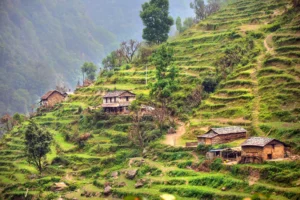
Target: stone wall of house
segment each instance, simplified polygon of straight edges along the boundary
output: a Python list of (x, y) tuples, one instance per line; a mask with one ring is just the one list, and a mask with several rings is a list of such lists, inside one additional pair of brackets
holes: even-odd
[(64, 96), (63, 96), (57, 92), (52, 93), (48, 98), (47, 103), (48, 108), (49, 107), (51, 107), (58, 103), (62, 102), (64, 100)]
[(207, 145), (211, 145), (212, 143), (212, 139), (210, 138), (198, 138), (198, 144)]
[(285, 148), (283, 144), (276, 142), (277, 143), (273, 142), (265, 146), (263, 152), (262, 156), (264, 160), (265, 160), (269, 159), (268, 155), (270, 155), (272, 160), (273, 159), (284, 158), (285, 152)]
[(246, 147), (242, 147), (242, 156), (247, 156), (254, 157), (254, 156), (258, 157), (262, 157), (263, 152), (264, 148), (263, 147), (249, 146), (244, 146)]
[(232, 133), (234, 134), (229, 134), (217, 135), (216, 137), (212, 138), (212, 144), (218, 144), (227, 143), (238, 139), (245, 138), (246, 138), (246, 133)]

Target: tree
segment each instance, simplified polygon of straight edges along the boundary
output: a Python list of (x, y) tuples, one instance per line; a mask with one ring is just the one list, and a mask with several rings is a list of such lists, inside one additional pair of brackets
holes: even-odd
[(129, 140), (134, 144), (142, 149), (144, 148), (144, 133), (141, 126), (141, 115), (139, 115), (140, 107), (140, 106), (137, 101), (133, 101), (130, 106), (129, 108), (132, 112), (133, 123), (130, 129), (129, 134)]
[(156, 110), (155, 108), (157, 114), (155, 114), (157, 121), (158, 119), (160, 131), (162, 131), (163, 125), (165, 120), (168, 115), (169, 117), (168, 105), (171, 100), (171, 95), (178, 87), (176, 79), (178, 75), (178, 70), (175, 66), (169, 67), (169, 66), (173, 60), (174, 49), (166, 45), (162, 45), (154, 54), (152, 59), (153, 63), (156, 67), (156, 78), (157, 82), (152, 85), (150, 92), (151, 97), (158, 103)]
[(185, 30), (191, 27), (194, 23), (194, 21), (192, 17), (188, 17), (190, 18), (186, 18), (183, 23), (184, 30)]
[(177, 17), (176, 22), (176, 28), (179, 33), (181, 33), (183, 29), (181, 19), (180, 17)]
[(139, 48), (141, 45), (141, 43), (135, 40), (132, 40), (132, 39), (127, 42), (122, 42), (120, 46), (120, 49), (118, 50), (117, 51), (123, 59), (125, 59), (127, 63), (131, 63), (136, 52)]
[(121, 53), (117, 51), (114, 51), (110, 53), (107, 57), (103, 59), (102, 63), (105, 70), (111, 70), (117, 67), (121, 66), (121, 62), (120, 57), (121, 57)]
[(13, 125), (13, 121), (12, 117), (8, 114), (4, 114), (6, 115), (2, 116), (0, 120), (1, 124), (5, 124), (6, 126), (6, 130), (9, 131), (11, 130)]
[(169, 1), (167, 0), (150, 0), (150, 2), (145, 2), (142, 6), (142, 11), (140, 12), (140, 16), (142, 20), (145, 27), (143, 30), (143, 39), (145, 39), (148, 43), (155, 44), (159, 44), (166, 41), (168, 38), (168, 34), (170, 30), (170, 28), (174, 23), (173, 19), (169, 15)]
[(194, 0), (194, 2), (191, 2), (190, 5), (191, 8), (195, 10), (194, 11), (196, 15), (196, 20), (199, 21), (203, 20), (204, 19), (210, 15), (216, 12), (220, 9), (221, 1), (219, 0), (208, 0), (208, 4), (206, 5), (205, 6), (204, 0)]
[(199, 21), (200, 21), (206, 18), (206, 11), (205, 4), (203, 0), (194, 0), (194, 3), (191, 2), (190, 5), (191, 8), (195, 10), (194, 11), (196, 15), (196, 20)]
[(25, 132), (25, 152), (27, 157), (28, 163), (33, 164), (39, 171), (41, 173), (43, 169), (44, 161), (48, 152), (50, 152), (50, 146), (53, 139), (51, 134), (46, 130), (39, 127), (32, 121), (31, 120)]
[(82, 65), (81, 69), (83, 76), (83, 81), (85, 80), (84, 77), (85, 73), (86, 74), (88, 79), (93, 80), (95, 79), (96, 74), (97, 66), (91, 62), (86, 62)]

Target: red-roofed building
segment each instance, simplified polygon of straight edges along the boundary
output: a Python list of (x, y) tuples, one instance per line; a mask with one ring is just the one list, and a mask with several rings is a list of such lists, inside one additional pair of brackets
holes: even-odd
[(41, 97), (40, 105), (46, 107), (52, 107), (56, 104), (62, 102), (65, 98), (67, 96), (66, 93), (63, 94), (56, 90), (52, 90), (50, 91), (49, 91)]

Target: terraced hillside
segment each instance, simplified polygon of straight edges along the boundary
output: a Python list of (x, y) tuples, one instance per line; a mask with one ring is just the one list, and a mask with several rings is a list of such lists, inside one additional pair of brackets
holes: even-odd
[[(146, 104), (149, 100), (149, 84), (155, 81), (155, 67), (149, 64), (147, 69), (143, 66), (122, 66), (119, 71), (102, 72), (95, 83), (88, 87), (77, 89), (69, 99), (51, 110), (31, 119), (53, 134), (54, 141), (51, 147), (51, 152), (47, 157), (45, 171), (40, 175), (35, 168), (27, 163), (24, 154), (24, 130), (29, 122), (18, 125), (1, 139), (0, 148), (0, 199), (57, 199), (61, 196), (64, 199), (121, 199), (127, 195), (138, 195), (159, 200), (161, 194), (172, 194), (178, 199), (190, 200), (201, 199), (243, 199), (249, 197), (253, 199), (300, 199), (299, 184), (300, 172), (299, 161), (289, 162), (268, 162), (261, 165), (222, 165), (219, 160), (207, 161), (201, 149), (197, 151), (187, 148), (166, 146), (162, 144), (163, 138), (151, 118), (142, 119), (144, 126), (151, 130), (149, 146), (143, 150), (137, 148), (128, 140), (128, 132), (133, 122), (130, 115), (105, 115), (98, 106), (102, 103), (102, 97), (106, 90), (130, 90), (137, 94), (137, 99)], [(169, 42), (176, 52), (174, 64), (179, 67), (180, 90), (171, 95), (175, 100), (175, 116), (186, 122), (186, 133), (176, 144), (180, 146), (186, 141), (195, 140), (195, 136), (203, 132), (212, 126), (239, 125), (246, 127), (250, 135), (266, 135), (278, 138), (290, 144), (293, 151), (299, 151), (299, 48), (299, 12), (290, 8), (286, 1), (270, 0), (263, 1), (253, 0), (240, 0), (225, 7), (221, 10)], [(206, 77), (218, 77), (219, 84), (214, 92), (207, 95), (199, 107), (190, 107), (187, 103), (195, 87), (201, 84)], [(53, 191), (52, 185), (63, 181), (68, 187), (61, 191)], [(109, 184), (112, 188), (111, 195), (105, 197), (104, 189)], [(82, 143), (77, 139), (88, 132), (91, 136)], [(229, 66), (223, 70), (222, 61), (234, 60)], [(137, 170), (136, 177), (130, 177), (127, 172)], [(228, 146), (236, 146), (243, 141), (228, 143)]]

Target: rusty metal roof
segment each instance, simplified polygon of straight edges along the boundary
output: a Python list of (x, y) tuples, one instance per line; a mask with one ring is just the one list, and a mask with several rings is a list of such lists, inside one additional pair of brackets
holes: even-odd
[(225, 134), (238, 133), (242, 133), (247, 132), (244, 128), (237, 126), (232, 126), (228, 127), (216, 128), (211, 128), (211, 130), (212, 130), (217, 134)]
[[(267, 144), (271, 142), (276, 139), (262, 137), (252, 137), (248, 139), (243, 143), (242, 144), (241, 146), (243, 147), (244, 146), (256, 146), (263, 147), (267, 145)], [(275, 141), (277, 141), (281, 143), (283, 143), (277, 140)]]
[(107, 92), (104, 96), (104, 98), (111, 97), (117, 97), (121, 95), (126, 92), (128, 92), (130, 95), (127, 96), (134, 96), (136, 95), (130, 92), (125, 90), (122, 91), (122, 90), (119, 91), (113, 91)]

